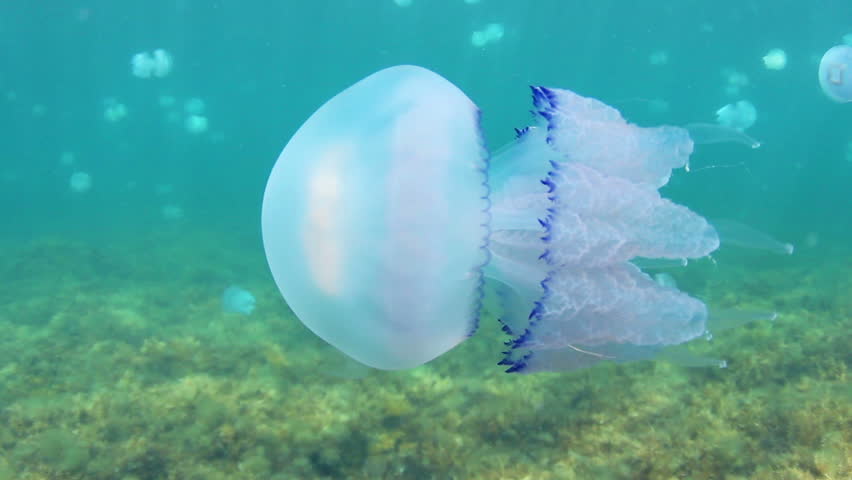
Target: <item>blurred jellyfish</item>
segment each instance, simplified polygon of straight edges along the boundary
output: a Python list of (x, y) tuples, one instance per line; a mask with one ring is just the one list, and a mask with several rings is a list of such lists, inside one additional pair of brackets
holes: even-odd
[(473, 46), (478, 48), (483, 47), (488, 43), (488, 39), (484, 32), (478, 30), (471, 33), (471, 43)]
[(126, 117), (128, 112), (126, 106), (113, 98), (108, 98), (103, 102), (105, 103), (104, 116), (105, 120), (111, 123), (115, 123)]
[(246, 315), (250, 315), (256, 307), (256, 299), (251, 293), (235, 285), (225, 289), (222, 298), (222, 310), (228, 313), (237, 313)]
[(808, 232), (805, 237), (804, 243), (807, 248), (814, 248), (818, 245), (820, 241), (819, 234), (815, 232)]
[(61, 165), (66, 166), (72, 166), (75, 162), (75, 156), (73, 152), (65, 151), (60, 154), (59, 161)]
[(72, 174), (69, 179), (69, 185), (71, 190), (76, 193), (84, 193), (91, 189), (92, 181), (91, 177), (87, 172), (77, 171)]
[(763, 62), (765, 67), (770, 70), (781, 70), (785, 68), (787, 63), (787, 56), (785, 51), (781, 49), (776, 48), (770, 50), (767, 54), (762, 57)]
[(162, 95), (158, 97), (158, 103), (161, 107), (166, 108), (173, 107), (176, 103), (175, 97), (168, 95)]
[(476, 47), (483, 47), (491, 43), (497, 42), (503, 37), (505, 32), (502, 24), (496, 23), (492, 23), (487, 25), (481, 30), (474, 31), (471, 36), (471, 44)]
[(413, 2), (413, 0), (394, 0), (394, 2), (397, 6), (402, 7), (406, 7), (410, 6)]
[(174, 186), (171, 184), (156, 184), (154, 187), (154, 193), (159, 196), (167, 195), (174, 192)]
[(727, 68), (722, 70), (722, 74), (726, 81), (725, 92), (730, 95), (737, 95), (743, 87), (749, 86), (749, 79), (747, 75), (733, 69)]
[(208, 128), (208, 120), (205, 116), (199, 115), (189, 115), (185, 120), (184, 126), (187, 131), (192, 134), (200, 134), (206, 132)]
[(34, 104), (32, 107), (31, 112), (33, 117), (41, 117), (45, 115), (47, 111), (47, 107), (45, 105), (41, 104)]
[(153, 52), (154, 68), (152, 72), (153, 76), (160, 78), (167, 76), (172, 71), (173, 61), (171, 54), (162, 49), (158, 49)]
[(172, 204), (166, 204), (161, 209), (161, 213), (163, 218), (170, 221), (179, 220), (184, 217), (184, 211), (180, 206)]
[(757, 116), (756, 109), (753, 104), (745, 100), (741, 100), (733, 104), (728, 104), (716, 111), (717, 121), (720, 125), (742, 131), (750, 127), (755, 123)]
[(139, 78), (149, 78), (153, 69), (153, 59), (149, 53), (145, 52), (141, 52), (134, 55), (131, 59), (131, 67), (133, 75)]
[(846, 33), (842, 38), (842, 40), (843, 44), (852, 46), (852, 33)]
[(472, 4), (476, 4), (480, 3), (480, 0), (464, 0), (464, 3), (472, 5)]
[(139, 78), (149, 78), (154, 77), (161, 78), (166, 76), (171, 72), (173, 64), (172, 56), (166, 51), (162, 49), (156, 49), (153, 53), (145, 52), (141, 52), (134, 55), (131, 59), (132, 74)]
[(662, 66), (667, 64), (669, 59), (667, 52), (660, 50), (653, 52), (649, 55), (649, 64), (656, 66)]
[(10, 90), (5, 92), (5, 98), (8, 102), (12, 102), (16, 101), (18, 97), (17, 92), (13, 91), (14, 90)]
[(200, 115), (204, 113), (206, 107), (205, 103), (201, 98), (193, 97), (188, 99), (184, 103), (184, 111), (189, 115)]
[(824, 54), (820, 62), (819, 69), (819, 79), (820, 85), (824, 93), (831, 99), (839, 103), (844, 103), (852, 101), (852, 46), (846, 45), (839, 45), (831, 48)]

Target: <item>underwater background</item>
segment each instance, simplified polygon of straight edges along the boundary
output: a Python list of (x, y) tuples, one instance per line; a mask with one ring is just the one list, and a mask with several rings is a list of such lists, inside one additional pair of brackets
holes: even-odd
[[(845, 1), (647, 1), (487, 0), (125, 1), (0, 2), (0, 326), (0, 479), (717, 479), (852, 479), (852, 390), (848, 377), (852, 348), (852, 105), (832, 103), (820, 90), (816, 72), (822, 53), (852, 32), (852, 3)], [(748, 99), (757, 109), (757, 120), (747, 133), (763, 142), (757, 150), (734, 144), (698, 146), (689, 172), (677, 171), (662, 194), (711, 219), (734, 219), (796, 246), (794, 255), (730, 248), (668, 272), (684, 290), (714, 307), (776, 311), (776, 321), (759, 321), (689, 344), (694, 353), (727, 360), (727, 368), (687, 368), (660, 361), (608, 364), (573, 372), (507, 376), (497, 365), (504, 337), (494, 316), (486, 312), (475, 337), (433, 362), (408, 372), (377, 372), (350, 362), (303, 327), (280, 296), (267, 267), (260, 235), (260, 206), (267, 175), (286, 141), (317, 107), (342, 89), (376, 70), (405, 62), (433, 69), (460, 87), (483, 111), (483, 127), (492, 150), (513, 139), (513, 128), (529, 124), (529, 84), (566, 88), (615, 106), (631, 121), (644, 126), (715, 121), (715, 112), (726, 104)], [(248, 315), (222, 308), (223, 291), (234, 284), (252, 293), (257, 305)], [(136, 54), (163, 49), (167, 62), (152, 74), (139, 71)], [(761, 58), (776, 47), (789, 58), (783, 69), (768, 69)]]

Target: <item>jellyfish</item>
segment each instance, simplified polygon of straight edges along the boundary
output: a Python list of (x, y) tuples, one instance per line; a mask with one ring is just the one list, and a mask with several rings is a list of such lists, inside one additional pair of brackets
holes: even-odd
[(669, 60), (667, 52), (662, 50), (652, 52), (649, 56), (649, 63), (654, 66), (662, 66), (668, 64), (668, 60)]
[(77, 171), (72, 174), (69, 179), (69, 185), (71, 190), (76, 193), (84, 193), (91, 189), (92, 184), (92, 180), (91, 175), (87, 173), (82, 171)]
[(200, 115), (189, 115), (185, 120), (184, 124), (185, 128), (189, 133), (194, 134), (200, 134), (206, 132), (208, 128), (209, 123), (207, 117)]
[(499, 41), (504, 35), (505, 31), (503, 25), (498, 23), (492, 23), (485, 26), (483, 29), (475, 31), (471, 34), (471, 44), (476, 47), (483, 47), (491, 43)]
[(182, 219), (184, 216), (184, 212), (183, 208), (178, 205), (174, 204), (167, 204), (161, 207), (161, 214), (164, 219), (170, 221), (174, 221)]
[(115, 123), (120, 121), (126, 117), (128, 113), (128, 109), (124, 104), (119, 102), (114, 98), (108, 98), (104, 100), (105, 107), (103, 115), (106, 121), (110, 123)]
[(231, 313), (237, 313), (245, 315), (250, 315), (255, 308), (256, 300), (252, 294), (238, 286), (232, 285), (225, 289), (222, 298), (222, 307), (224, 312)]
[(728, 104), (720, 108), (716, 113), (718, 123), (723, 126), (742, 131), (750, 127), (755, 123), (757, 116), (756, 109), (753, 104), (745, 100), (741, 100), (733, 104)]
[(839, 103), (844, 103), (852, 101), (852, 46), (848, 45), (839, 45), (831, 48), (823, 55), (819, 67), (819, 79), (820, 85), (824, 93), (831, 99)]
[(155, 49), (153, 53), (145, 52), (141, 52), (134, 55), (131, 59), (131, 71), (134, 76), (145, 79), (153, 77), (160, 78), (167, 76), (172, 71), (173, 59), (170, 53), (162, 49)]
[(722, 74), (725, 78), (727, 84), (725, 88), (725, 92), (730, 95), (738, 95), (743, 87), (748, 86), (750, 82), (748, 77), (746, 74), (730, 68), (726, 68), (722, 70)]
[(300, 127), (281, 153), (269, 177), (262, 205), (262, 236), (267, 260), (276, 284), (295, 315), (318, 336), (361, 363), (379, 369), (408, 369), (434, 359), (467, 338), (476, 328), (483, 280), (481, 269), (487, 259), (486, 243), (488, 230), (486, 152), (480, 131), (478, 108), (456, 86), (436, 74), (416, 66), (396, 66), (372, 74), (329, 100)]
[(201, 99), (197, 97), (191, 97), (184, 102), (184, 110), (186, 114), (191, 115), (200, 115), (204, 113), (206, 108), (205, 102)]
[[(334, 96), (309, 117), (288, 142), (272, 168), (263, 197), (261, 220), (263, 246), (275, 282), (291, 310), (311, 331), (342, 352), (367, 366), (389, 370), (413, 368), (444, 354), (478, 330), (483, 305), (496, 306), (503, 331), (511, 336), (500, 364), (515, 373), (583, 368), (602, 361), (624, 362), (652, 358), (665, 349), (706, 335), (714, 321), (705, 304), (668, 283), (662, 285), (633, 262), (638, 259), (678, 262), (707, 256), (719, 247), (719, 234), (703, 217), (659, 194), (674, 169), (686, 166), (695, 144), (687, 129), (671, 126), (645, 128), (626, 122), (615, 108), (567, 90), (532, 86), (534, 123), (517, 131), (517, 139), (491, 156), (481, 135), (479, 109), (460, 89), (439, 75), (422, 67), (403, 65), (377, 71)], [(720, 361), (688, 358), (681, 363), (722, 365)]]
[(66, 166), (72, 166), (75, 162), (76, 158), (73, 152), (67, 151), (63, 151), (60, 155), (59, 161), (61, 165)]
[(766, 55), (762, 57), (763, 62), (765, 67), (770, 70), (781, 70), (785, 68), (787, 63), (787, 59), (786, 52), (781, 49), (776, 48), (770, 50)]

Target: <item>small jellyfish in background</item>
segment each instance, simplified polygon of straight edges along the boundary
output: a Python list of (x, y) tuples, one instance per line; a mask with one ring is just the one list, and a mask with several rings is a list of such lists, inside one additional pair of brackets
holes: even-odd
[(250, 315), (256, 307), (256, 298), (249, 292), (236, 285), (233, 285), (226, 288), (222, 296), (222, 308), (224, 312)]
[(757, 116), (756, 107), (745, 99), (732, 104), (725, 105), (716, 112), (717, 121), (720, 125), (742, 131), (749, 128), (755, 123)]
[(31, 109), (31, 112), (32, 116), (37, 118), (39, 117), (43, 117), (47, 112), (47, 108), (45, 105), (41, 104), (34, 104)]
[(185, 120), (184, 124), (186, 131), (192, 134), (199, 134), (203, 133), (207, 131), (209, 122), (205, 116), (199, 115), (189, 115)]
[(168, 95), (160, 95), (158, 98), (158, 105), (164, 108), (168, 108), (172, 107), (176, 104), (176, 100), (174, 96)]
[(134, 76), (145, 79), (153, 77), (160, 78), (167, 76), (172, 71), (173, 61), (171, 54), (162, 49), (155, 49), (153, 53), (145, 52), (141, 52), (134, 55), (131, 60), (131, 71)]
[(729, 95), (733, 96), (739, 94), (742, 88), (748, 86), (750, 82), (748, 77), (746, 74), (730, 68), (726, 68), (722, 70), (722, 74), (726, 81), (725, 92)]
[(413, 4), (413, 0), (393, 0), (396, 5), (400, 7), (407, 7)]
[(480, 3), (480, 0), (464, 0), (464, 3), (471, 5)]
[(107, 98), (104, 102), (105, 106), (103, 115), (105, 120), (110, 123), (117, 123), (126, 117), (128, 113), (127, 107), (113, 98)]
[(667, 65), (669, 60), (668, 53), (665, 51), (659, 50), (654, 52), (649, 55), (649, 63), (654, 66), (660, 66)]
[(77, 171), (72, 174), (69, 179), (69, 185), (72, 192), (79, 193), (84, 193), (90, 190), (92, 186), (92, 180), (91, 175), (87, 173), (82, 171)]
[[(477, 331), (484, 304), (499, 310), (503, 331), (512, 337), (501, 363), (510, 372), (554, 371), (587, 367), (602, 361), (625, 362), (653, 358), (667, 347), (706, 337), (715, 320), (703, 302), (644, 272), (633, 260), (642, 259), (676, 262), (708, 256), (720, 246), (719, 234), (705, 218), (659, 194), (677, 168), (685, 167), (696, 143), (688, 129), (673, 126), (641, 127), (627, 122), (617, 110), (597, 100), (562, 89), (532, 86), (534, 124), (517, 130), (517, 139), (491, 156), (487, 150), (480, 127), (480, 109), (456, 86), (431, 70), (403, 64), (376, 72), (337, 94), (312, 114), (290, 139), (272, 169), (263, 196), (261, 223), (264, 249), (273, 278), (292, 311), (313, 332), (355, 360), (375, 368), (391, 370), (416, 367), (449, 351)], [(692, 358), (680, 362), (692, 365), (723, 365), (719, 360)], [(742, 242), (765, 240), (749, 231), (735, 238)], [(714, 142), (713, 128), (703, 127), (699, 130)]]
[(499, 41), (504, 35), (505, 31), (503, 25), (498, 23), (492, 23), (485, 26), (483, 29), (475, 31), (471, 34), (471, 44), (475, 47), (481, 48), (491, 43)]
[(204, 113), (206, 108), (206, 104), (203, 100), (197, 97), (191, 97), (184, 102), (184, 110), (187, 115), (200, 115)]
[(184, 212), (183, 208), (177, 205), (173, 204), (166, 204), (161, 209), (161, 214), (164, 219), (170, 221), (174, 221), (182, 219), (184, 216)]
[(159, 183), (154, 186), (154, 191), (155, 195), (159, 196), (163, 196), (168, 195), (173, 193), (175, 189), (173, 184)]
[(787, 56), (785, 51), (781, 49), (776, 48), (770, 50), (767, 54), (762, 57), (763, 62), (765, 67), (770, 70), (781, 70), (785, 68), (787, 63)]
[(74, 164), (76, 159), (74, 153), (69, 151), (65, 151), (60, 154), (59, 161), (61, 165), (66, 166), (70, 166)]
[(852, 102), (852, 46), (846, 45), (839, 45), (831, 48), (824, 54), (820, 62), (819, 69), (819, 79), (820, 85), (824, 93), (831, 99), (839, 103)]

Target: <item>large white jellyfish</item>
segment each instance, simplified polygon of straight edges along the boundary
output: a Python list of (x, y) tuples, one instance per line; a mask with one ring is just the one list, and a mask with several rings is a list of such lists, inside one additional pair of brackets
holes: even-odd
[(852, 46), (848, 45), (838, 45), (828, 50), (822, 58), (819, 67), (819, 79), (820, 85), (824, 93), (831, 99), (839, 103), (852, 102)]
[[(641, 128), (625, 121), (618, 111), (598, 101), (564, 90), (533, 86), (535, 125), (519, 130), (517, 139), (491, 159), (483, 143), (477, 107), (454, 85), (433, 72), (416, 66), (395, 66), (370, 75), (326, 102), (295, 133), (273, 166), (262, 201), (262, 236), (268, 263), (282, 295), (301, 321), (324, 340), (358, 361), (377, 369), (402, 369), (420, 365), (448, 351), (476, 330), (484, 301), (500, 307), (504, 331), (513, 336), (502, 362), (511, 373), (581, 368), (603, 360), (626, 361), (654, 357), (661, 349), (707, 334), (709, 316), (705, 304), (670, 285), (661, 285), (631, 262), (641, 258), (673, 261), (706, 256), (720, 246), (717, 232), (703, 217), (662, 197), (657, 190), (668, 182), (672, 169), (686, 166), (694, 144), (688, 130), (676, 127)], [(711, 140), (716, 137), (708, 126), (702, 129)]]
[(418, 366), (451, 349), (475, 330), (483, 281), (481, 270), (487, 259), (486, 245), (488, 226), (486, 168), (487, 155), (480, 133), (477, 108), (458, 88), (433, 72), (414, 66), (397, 66), (373, 74), (329, 100), (302, 125), (283, 150), (270, 175), (263, 200), (262, 219), (263, 242), (272, 274), (291, 309), (313, 332), (354, 359), (375, 368), (398, 369)]

